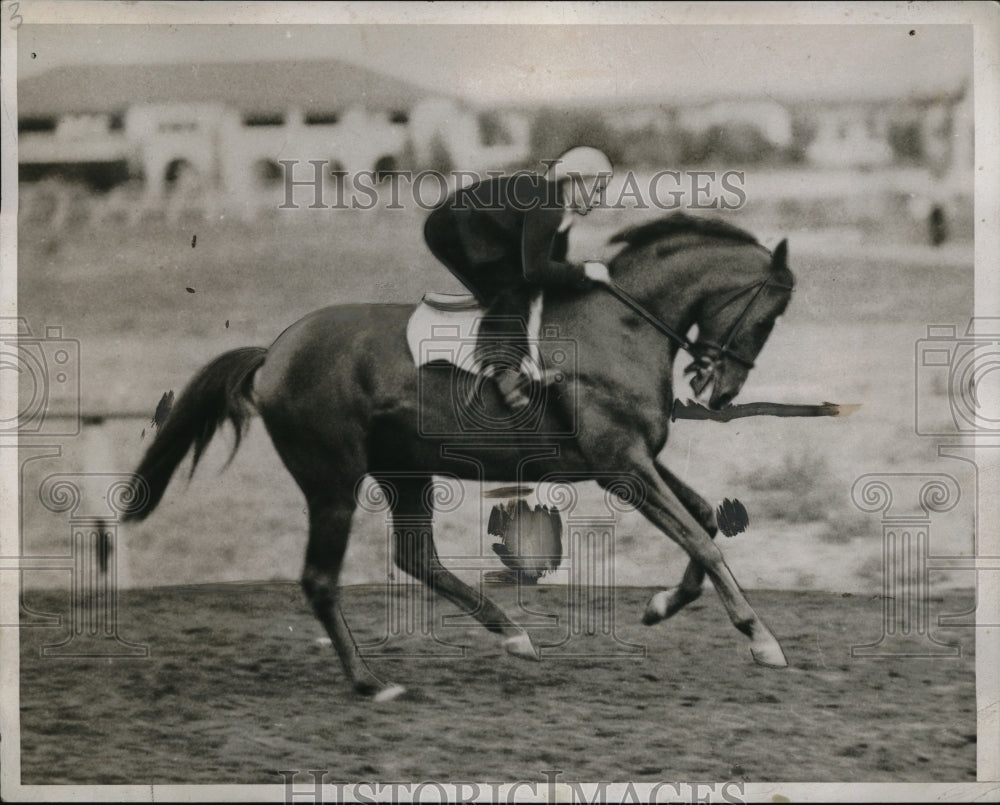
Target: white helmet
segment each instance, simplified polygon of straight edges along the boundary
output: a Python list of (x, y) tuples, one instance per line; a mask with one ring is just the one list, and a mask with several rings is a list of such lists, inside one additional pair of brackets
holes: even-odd
[(568, 150), (550, 165), (547, 172), (547, 179), (551, 182), (559, 182), (572, 178), (610, 178), (613, 174), (613, 167), (608, 157), (599, 149), (587, 146), (580, 146)]

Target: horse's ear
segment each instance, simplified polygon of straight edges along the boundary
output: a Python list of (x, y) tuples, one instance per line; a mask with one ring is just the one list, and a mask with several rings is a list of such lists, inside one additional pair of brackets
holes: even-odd
[(772, 257), (772, 270), (777, 271), (783, 269), (787, 269), (787, 256), (788, 250), (787, 239), (783, 239), (777, 246), (774, 251)]

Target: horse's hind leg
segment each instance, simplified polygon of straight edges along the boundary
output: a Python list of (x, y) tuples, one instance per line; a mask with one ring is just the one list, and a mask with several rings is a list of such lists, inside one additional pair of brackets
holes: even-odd
[[(643, 618), (643, 624), (651, 625), (668, 618), (695, 600), (701, 595), (706, 574), (704, 568), (693, 560), (688, 563), (681, 581), (677, 587), (654, 594), (646, 608)], [(696, 492), (660, 463), (656, 462), (655, 467), (660, 477), (677, 497), (684, 507), (709, 535), (714, 540), (718, 530), (713, 510), (709, 503)]]
[(396, 566), (473, 616), (490, 631), (502, 635), (507, 653), (526, 659), (539, 660), (538, 655), (527, 633), (507, 616), (500, 607), (457, 577), (440, 562), (433, 540), (432, 523), (432, 512), (427, 508), (425, 491), (433, 479), (416, 477), (403, 480), (378, 479), (380, 484), (393, 487), (386, 492), (393, 502), (393, 559)]
[(358, 654), (357, 646), (340, 608), (338, 579), (348, 540), (354, 502), (309, 500), (309, 538), (302, 584), (305, 593), (317, 617), (325, 628), (355, 691), (363, 695), (374, 697), (376, 701), (390, 700), (404, 691), (400, 686), (387, 684), (376, 677)]

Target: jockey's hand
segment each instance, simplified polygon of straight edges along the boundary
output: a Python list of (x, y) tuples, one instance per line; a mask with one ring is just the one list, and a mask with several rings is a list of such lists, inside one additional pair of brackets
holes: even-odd
[(596, 261), (588, 261), (584, 263), (584, 272), (586, 277), (592, 281), (607, 285), (611, 285), (611, 278), (607, 266), (603, 263)]

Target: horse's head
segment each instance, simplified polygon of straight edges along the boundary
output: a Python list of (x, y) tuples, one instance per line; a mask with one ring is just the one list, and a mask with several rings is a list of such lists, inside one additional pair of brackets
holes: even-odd
[(733, 285), (731, 280), (723, 287), (715, 288), (706, 299), (697, 320), (699, 335), (692, 348), (697, 358), (684, 371), (693, 374), (690, 382), (695, 394), (700, 396), (711, 383), (712, 390), (708, 404), (713, 411), (723, 408), (735, 398), (742, 388), (777, 319), (785, 310), (794, 286), (794, 277), (787, 265), (787, 241), (783, 240), (773, 252), (769, 265), (764, 265), (759, 277)]

